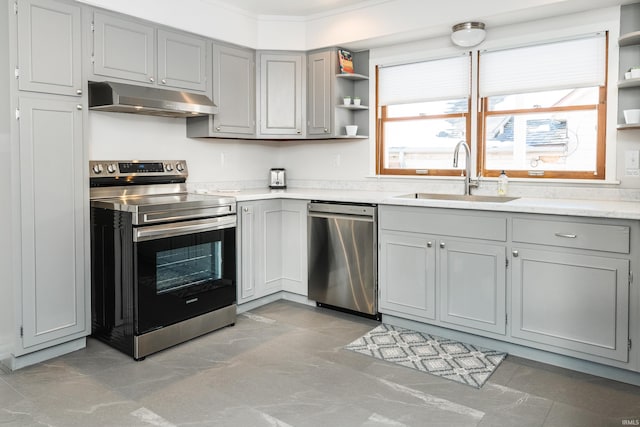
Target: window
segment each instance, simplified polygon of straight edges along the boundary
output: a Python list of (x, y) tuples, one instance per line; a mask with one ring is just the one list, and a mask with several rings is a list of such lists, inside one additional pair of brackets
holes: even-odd
[(604, 179), (606, 96), (605, 77), (606, 51), (604, 34), (599, 36), (479, 54), (479, 94), (481, 98), (481, 129), (479, 137), (480, 169), (484, 176), (498, 176), (501, 170), (506, 170), (509, 176), (590, 179)]
[(455, 145), (461, 140), (468, 141), (470, 130), (469, 110), (470, 102), (470, 76), (471, 64), (469, 55), (458, 57), (385, 67), (380, 67), (377, 74), (378, 90), (378, 159), (377, 170), (379, 174), (388, 174), (459, 175), (452, 167), (452, 158)]
[[(453, 169), (452, 160), (455, 145), (462, 140), (476, 143), (477, 169), (483, 176), (497, 177), (503, 169), (512, 177), (587, 179), (605, 179), (605, 153), (607, 33), (599, 33), (566, 40), (508, 49), (485, 51), (444, 59), (389, 66), (379, 66), (377, 73), (377, 173), (383, 175), (428, 175), (443, 176), (460, 175), (460, 169)], [(472, 73), (471, 57), (477, 60), (477, 72)], [(471, 117), (478, 117), (477, 126), (471, 127)], [(471, 94), (471, 87), (477, 88), (477, 96)]]

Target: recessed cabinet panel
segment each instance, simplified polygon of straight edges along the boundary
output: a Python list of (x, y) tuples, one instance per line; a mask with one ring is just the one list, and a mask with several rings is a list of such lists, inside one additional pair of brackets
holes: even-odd
[(247, 135), (255, 134), (255, 64), (253, 51), (243, 49), (213, 45), (213, 100), (220, 110), (213, 118), (213, 132), (227, 133)]
[(22, 232), (23, 240), (22, 250), (23, 344), (25, 348), (86, 331), (85, 268), (84, 216), (88, 203), (84, 196), (84, 164), (82, 134), (82, 115), (75, 101), (45, 99), (20, 98), (21, 117), (19, 121), (21, 153), (20, 176)]
[(505, 334), (506, 274), (506, 247), (482, 243), (473, 243), (448, 239), (442, 240), (438, 243), (439, 249), (440, 274), (439, 279), (441, 321), (495, 333)]
[(124, 79), (152, 84), (155, 80), (154, 71), (155, 55), (154, 28), (113, 16), (95, 12), (94, 17), (94, 74), (104, 76)]
[(195, 37), (163, 30), (158, 30), (158, 84), (178, 88), (202, 91), (206, 91), (207, 86), (206, 75), (206, 49), (207, 45), (205, 40)]
[(626, 362), (628, 358), (627, 344), (628, 332), (629, 284), (629, 260), (519, 248), (518, 256), (513, 258), (512, 297), (513, 322), (511, 328), (511, 336), (556, 347), (559, 352), (568, 349)]
[(255, 207), (253, 204), (243, 204), (238, 206), (239, 217), (238, 238), (240, 242), (238, 254), (240, 258), (237, 263), (239, 269), (237, 277), (240, 277), (240, 287), (238, 299), (240, 301), (248, 299), (254, 296), (256, 291), (256, 271), (257, 267), (256, 262), (256, 230)]
[(332, 96), (331, 83), (333, 79), (334, 73), (332, 69), (332, 57), (337, 53), (333, 50), (309, 55), (308, 60), (308, 70), (309, 74), (308, 85), (308, 104), (307, 119), (308, 123), (307, 130), (308, 135), (321, 135), (330, 136), (332, 133)]
[(262, 233), (263, 237), (261, 241), (262, 248), (261, 252), (264, 257), (263, 271), (261, 272), (263, 288), (262, 290), (266, 295), (277, 291), (281, 289), (282, 267), (282, 245), (286, 243), (282, 241), (282, 220), (281, 201), (267, 201), (261, 212)]
[(49, 0), (25, 0), (18, 2), (18, 63), (20, 74), (18, 81), (19, 89), (23, 90), (56, 94), (80, 96), (82, 87), (81, 72), (81, 38), (80, 7), (64, 3), (53, 2)]
[(396, 313), (408, 314), (418, 318), (435, 319), (435, 249), (434, 245), (435, 239), (425, 236), (406, 233), (382, 231), (380, 238), (380, 261), (379, 266), (380, 294), (379, 309), (381, 313), (391, 314)]
[(260, 67), (260, 133), (266, 135), (283, 135), (302, 136), (302, 104), (303, 100), (302, 93), (302, 54), (295, 55), (261, 54)]

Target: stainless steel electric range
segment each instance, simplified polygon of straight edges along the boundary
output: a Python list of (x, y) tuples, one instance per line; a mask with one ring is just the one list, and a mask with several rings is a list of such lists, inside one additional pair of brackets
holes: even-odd
[(234, 198), (188, 193), (186, 185), (188, 173), (186, 161), (90, 161), (92, 301), (92, 335), (138, 360), (143, 359), (148, 355), (222, 327), (235, 324), (236, 315), (236, 206)]

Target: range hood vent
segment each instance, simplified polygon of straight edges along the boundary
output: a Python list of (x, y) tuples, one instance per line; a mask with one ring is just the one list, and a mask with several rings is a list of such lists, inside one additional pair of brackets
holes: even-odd
[(218, 108), (206, 95), (150, 87), (146, 87), (113, 82), (90, 82), (88, 86), (89, 92), (89, 108), (94, 110), (170, 117), (192, 117), (212, 115), (218, 113)]

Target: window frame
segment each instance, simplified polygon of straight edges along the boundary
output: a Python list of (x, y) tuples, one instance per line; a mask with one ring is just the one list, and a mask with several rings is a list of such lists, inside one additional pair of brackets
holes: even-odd
[[(385, 167), (384, 123), (393, 121), (466, 117), (466, 141), (471, 150), (471, 169), (485, 177), (498, 177), (502, 170), (486, 169), (486, 136), (484, 130), (487, 116), (515, 113), (537, 113), (567, 111), (596, 110), (597, 119), (595, 170), (581, 171), (559, 170), (544, 170), (542, 174), (530, 174), (530, 170), (504, 170), (510, 177), (540, 180), (551, 179), (586, 181), (588, 180), (607, 181), (607, 166), (612, 166), (607, 159), (607, 125), (609, 110), (607, 95), (610, 88), (609, 75), (610, 57), (609, 30), (605, 30), (604, 50), (604, 84), (598, 87), (598, 102), (594, 104), (516, 110), (488, 111), (488, 98), (480, 98), (478, 83), (480, 79), (480, 50), (473, 50), (468, 53), (476, 57), (470, 70), (470, 84), (473, 90), (469, 98), (468, 112), (441, 115), (394, 118), (386, 118), (386, 106), (379, 106), (379, 66), (375, 65), (375, 97), (376, 101), (375, 118), (375, 174), (381, 176), (416, 176), (445, 177), (460, 176), (460, 168), (453, 169), (402, 169)], [(532, 41), (530, 45), (553, 43), (554, 40), (545, 39)], [(475, 124), (475, 131), (472, 133)]]
[[(605, 68), (604, 85), (598, 87), (598, 104), (555, 107), (489, 111), (489, 97), (479, 97), (477, 140), (477, 167), (481, 175), (487, 177), (498, 177), (503, 169), (487, 169), (486, 165), (487, 159), (486, 147), (487, 143), (485, 130), (487, 118), (493, 115), (500, 115), (554, 112), (595, 110), (597, 114), (596, 153), (596, 166), (594, 171), (544, 170), (542, 174), (530, 174), (531, 170), (515, 170), (504, 169), (507, 176), (515, 178), (548, 179), (606, 180), (606, 172), (607, 97), (609, 70), (608, 63), (609, 55), (609, 31), (605, 31), (605, 49), (604, 60)], [(478, 67), (477, 78), (479, 81), (481, 55), (477, 55)]]

